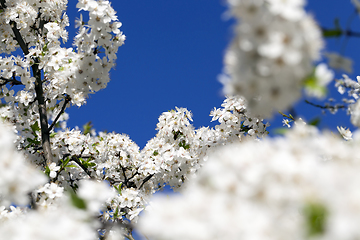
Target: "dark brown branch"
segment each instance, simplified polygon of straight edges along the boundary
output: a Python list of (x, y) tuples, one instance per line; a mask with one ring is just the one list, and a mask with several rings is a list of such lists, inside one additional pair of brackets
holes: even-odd
[[(27, 45), (21, 35), (19, 29), (18, 31), (16, 22), (12, 21), (10, 21), (10, 25), (17, 41), (19, 45), (25, 54), (25, 55), (29, 54), (29, 51)], [(0, 0), (1, 5), (2, 9), (5, 9), (6, 7), (5, 2), (7, 1), (3, 0)]]
[(64, 103), (61, 110), (58, 114), (55, 119), (52, 123), (48, 130), (49, 132), (53, 129), (61, 115), (63, 114), (66, 108), (66, 106), (71, 100), (71, 99), (67, 94), (65, 97)]
[(360, 32), (356, 32), (349, 30), (347, 30), (343, 32), (345, 36), (354, 37), (360, 37)]
[(124, 183), (127, 187), (127, 185), (128, 180), (126, 174), (126, 169), (120, 165), (121, 168), (123, 172), (124, 178), (125, 179)]
[(138, 189), (140, 190), (146, 182), (150, 180), (154, 175), (155, 174), (150, 174), (152, 175), (147, 176), (143, 181), (139, 188)]
[[(45, 162), (46, 166), (49, 166), (53, 161), (50, 145), (50, 138), (48, 124), (47, 114), (46, 109), (46, 104), (43, 89), (41, 75), (41, 71), (38, 66), (39, 60), (37, 57), (32, 59), (36, 62), (31, 66), (33, 74), (35, 78), (35, 86), (36, 98), (38, 102), (38, 108), (40, 117), (41, 131), (42, 144), (44, 152)], [(17, 25), (15, 21), (10, 21), (10, 25), (18, 43), (25, 55), (28, 55), (29, 53), (28, 45), (25, 42), (21, 35), (19, 30), (17, 29)], [(5, 0), (0, 0), (1, 6), (4, 10), (6, 7)]]
[[(137, 188), (136, 184), (132, 181), (129, 181), (133, 178), (139, 173), (137, 172), (136, 172), (129, 178), (127, 178), (126, 174), (126, 170), (128, 170), (127, 168), (123, 167), (120, 165), (121, 168), (123, 172), (124, 178), (124, 183), (123, 181), (124, 186), (126, 186), (128, 188)], [(120, 153), (119, 154), (120, 156)]]
[(327, 105), (329, 106), (324, 106), (320, 105), (310, 102), (307, 100), (305, 100), (306, 103), (311, 105), (315, 107), (317, 107), (323, 109), (335, 109), (346, 108), (346, 106), (345, 105), (333, 106)]
[(9, 83), (13, 86), (16, 85), (23, 85), (22, 82), (15, 79), (15, 77), (14, 75), (12, 79), (8, 79), (3, 77), (0, 77), (0, 80), (3, 80), (4, 82), (0, 84), (0, 88), (1, 87)]
[(29, 193), (28, 194), (30, 202), (30, 208), (36, 210), (37, 208), (36, 202), (31, 192)]
[(90, 178), (94, 178), (91, 176), (91, 172), (86, 168), (88, 167), (86, 167), (79, 161), (78, 157), (74, 156), (72, 156), (71, 161), (73, 161), (79, 165)]
[(129, 181), (137, 175), (140, 174), (136, 171), (128, 180)]
[(46, 165), (48, 166), (53, 162), (52, 158), (52, 154), (50, 144), (50, 136), (47, 117), (46, 106), (42, 84), (41, 76), (41, 72), (39, 68), (38, 67), (38, 59), (35, 59), (35, 64), (32, 65), (33, 76), (36, 78), (35, 85), (35, 90), (38, 103), (38, 108), (40, 117), (41, 129), (42, 139), (42, 143), (46, 160)]

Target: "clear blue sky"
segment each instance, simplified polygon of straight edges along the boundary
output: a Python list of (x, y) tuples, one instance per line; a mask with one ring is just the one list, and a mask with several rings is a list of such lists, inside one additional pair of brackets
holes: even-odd
[[(127, 37), (125, 44), (119, 49), (116, 69), (111, 72), (111, 81), (106, 89), (92, 95), (87, 104), (79, 108), (74, 106), (66, 111), (70, 114), (69, 127), (81, 126), (88, 121), (92, 121), (96, 130), (105, 130), (128, 134), (142, 148), (156, 133), (155, 129), (158, 117), (162, 112), (179, 107), (185, 107), (192, 111), (195, 127), (206, 126), (210, 125), (209, 113), (215, 107), (220, 107), (224, 98), (221, 94), (221, 85), (217, 80), (217, 76), (222, 72), (224, 51), (232, 36), (233, 21), (223, 21), (222, 16), (226, 8), (221, 0), (117, 0), (111, 3), (118, 14), (119, 20), (123, 23), (122, 30)], [(318, 1), (314, 0), (308, 2), (307, 9), (314, 14), (318, 22), (325, 27), (332, 28), (334, 18), (339, 17), (341, 26), (345, 26), (354, 9), (349, 0), (336, 0)], [(348, 119), (344, 113), (333, 116), (329, 113), (322, 115), (321, 110), (305, 104), (301, 100), (295, 110), (309, 121), (312, 116), (320, 116), (323, 120), (321, 127), (329, 127), (334, 130), (337, 125), (350, 126)], [(359, 39), (353, 39), (348, 40), (347, 48), (344, 53), (354, 59), (354, 74), (349, 76), (355, 78), (357, 71), (359, 51), (358, 45)], [(333, 39), (327, 42), (327, 48), (332, 51), (340, 51), (343, 39)], [(71, 24), (79, 14), (74, 9), (77, 1), (69, 1), (69, 13)], [(281, 118), (274, 118), (271, 129), (281, 125)], [(359, 30), (359, 16), (353, 20), (353, 30)], [(71, 38), (74, 34), (73, 24), (69, 29)], [(334, 93), (334, 97), (341, 99), (340, 95)]]

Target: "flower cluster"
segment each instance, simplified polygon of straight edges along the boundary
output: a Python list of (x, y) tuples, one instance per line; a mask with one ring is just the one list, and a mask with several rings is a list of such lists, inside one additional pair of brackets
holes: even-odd
[[(20, 48), (25, 56), (0, 56), (0, 97), (3, 104), (0, 108), (0, 236), (7, 239), (108, 239), (132, 239), (131, 230), (137, 227), (148, 236), (159, 239), (300, 239), (315, 237), (317, 239), (359, 239), (360, 232), (356, 223), (360, 222), (359, 185), (359, 161), (356, 147), (360, 141), (360, 133), (337, 127), (343, 139), (300, 122), (291, 129), (288, 118), (283, 123), (290, 128), (283, 137), (266, 138), (268, 124), (262, 120), (276, 110), (284, 110), (298, 100), (302, 84), (309, 95), (323, 98), (326, 85), (334, 76), (324, 63), (313, 69), (312, 62), (317, 59), (322, 46), (321, 33), (312, 19), (303, 9), (304, 0), (227, 0), (231, 14), (240, 21), (235, 28), (236, 35), (225, 56), (224, 92), (229, 93), (220, 108), (214, 108), (209, 115), (218, 123), (214, 128), (204, 127), (197, 129), (192, 125), (192, 113), (184, 108), (176, 108), (160, 115), (156, 128), (157, 134), (142, 149), (125, 134), (110, 133), (66, 128), (67, 115), (64, 110), (70, 105), (82, 106), (90, 94), (106, 87), (109, 80), (109, 72), (115, 63), (118, 48), (124, 43), (125, 37), (120, 30), (121, 24), (108, 0), (78, 0), (77, 9), (90, 13), (88, 17), (81, 16), (75, 21), (78, 32), (73, 41), (73, 49), (61, 46), (68, 38), (69, 19), (66, 14), (67, 0), (1, 0), (0, 5), (0, 52), (11, 53)], [(350, 99), (345, 99), (353, 124), (360, 127), (359, 83), (345, 76), (335, 84), (341, 94), (348, 92)], [(167, 185), (183, 194), (166, 198), (160, 197), (151, 202), (152, 195)], [(350, 62), (328, 54), (331, 66), (339, 65), (349, 71)], [(154, 211), (140, 220), (139, 214), (145, 209)]]
[[(360, 168), (359, 159), (356, 154), (359, 137), (359, 132), (354, 138), (354, 142), (345, 142), (340, 138), (327, 132), (321, 133), (315, 128), (300, 122), (283, 137), (274, 139), (268, 138), (259, 142), (247, 141), (227, 146), (211, 155), (207, 163), (199, 172), (198, 177), (184, 188), (181, 195), (155, 198), (148, 212), (139, 222), (139, 228), (145, 235), (154, 239), (288, 239), (304, 239), (308, 237), (316, 237), (316, 239), (354, 239), (360, 237), (360, 231), (354, 222), (358, 222), (360, 218), (358, 187), (360, 183), (358, 172)], [(337, 146), (336, 150), (328, 146)]]
[[(104, 213), (104, 219), (128, 219), (136, 221), (138, 215), (148, 203), (152, 194), (161, 189), (167, 184), (177, 190), (196, 173), (206, 161), (208, 153), (220, 146), (233, 142), (239, 142), (245, 139), (259, 139), (267, 135), (266, 128), (269, 124), (264, 124), (261, 120), (250, 116), (246, 111), (246, 101), (239, 97), (228, 97), (222, 105), (223, 108), (215, 109), (211, 114), (213, 121), (217, 120), (221, 123), (213, 128), (204, 128), (196, 129), (191, 125), (192, 117), (190, 112), (184, 108), (178, 108), (161, 114), (157, 126), (158, 134), (146, 144), (142, 151), (127, 135), (101, 132), (96, 136), (88, 134), (84, 135), (78, 129), (58, 131), (51, 140), (51, 144), (55, 162), (49, 166), (49, 176), (58, 182), (61, 186), (70, 187), (87, 178), (109, 181), (110, 185), (117, 189), (118, 194), (105, 204), (111, 210)], [(39, 158), (33, 162), (41, 162), (41, 155)]]
[(1, 154), (0, 159), (0, 204), (9, 205), (10, 203), (21, 204), (27, 204), (29, 201), (28, 193), (35, 189), (38, 185), (46, 183), (46, 176), (40, 172), (27, 162), (22, 154), (17, 152), (14, 145), (15, 139), (15, 133), (11, 131), (11, 128), (0, 122), (0, 150)]
[(300, 97), (302, 81), (312, 72), (312, 61), (319, 59), (319, 52), (323, 45), (320, 31), (313, 20), (303, 9), (304, 1), (300, 0), (283, 1), (269, 0), (233, 0), (228, 2), (231, 13), (239, 22), (235, 27), (235, 37), (225, 56), (225, 74), (229, 76), (221, 79), (224, 84), (224, 90), (225, 94), (244, 96), (248, 101), (250, 111), (254, 114), (263, 117), (269, 117), (273, 111), (282, 111), (289, 107)]
[[(30, 131), (35, 124), (39, 124), (38, 103), (36, 97), (39, 93), (35, 88), (35, 81), (42, 81), (43, 96), (46, 101), (47, 112), (48, 116), (53, 116), (61, 112), (62, 106), (67, 107), (70, 103), (80, 106), (85, 103), (89, 93), (95, 92), (106, 87), (109, 80), (109, 71), (114, 66), (118, 47), (124, 43), (125, 37), (119, 29), (122, 25), (117, 20), (116, 13), (108, 1), (80, 1), (77, 6), (80, 10), (89, 11), (89, 21), (78, 24), (79, 31), (74, 40), (74, 48), (66, 48), (61, 46), (60, 39), (67, 42), (68, 34), (65, 27), (69, 26), (69, 20), (66, 14), (67, 1), (63, 0), (46, 1), (34, 0), (21, 1), (16, 0), (3, 2), (0, 17), (0, 30), (2, 31), (0, 47), (1, 52), (10, 53), (21, 47), (25, 57), (15, 56), (0, 57), (0, 95), (9, 107), (1, 109), (1, 114), (15, 125), (22, 138), (18, 140), (26, 147), (38, 141), (39, 137), (35, 131)], [(13, 89), (15, 85), (23, 88), (16, 93)], [(43, 80), (37, 79), (42, 74), (38, 71), (43, 71)], [(31, 72), (40, 74), (32, 76)]]

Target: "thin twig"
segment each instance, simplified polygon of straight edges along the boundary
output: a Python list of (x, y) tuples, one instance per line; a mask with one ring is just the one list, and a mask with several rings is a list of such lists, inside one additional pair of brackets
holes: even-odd
[(123, 234), (124, 236), (130, 240), (135, 240), (130, 232), (129, 234), (123, 233)]
[(324, 106), (320, 105), (310, 102), (307, 100), (305, 100), (305, 102), (315, 107), (317, 107), (323, 109), (333, 109), (346, 108), (346, 106), (345, 105), (333, 106), (329, 106), (331, 105), (327, 106)]
[(355, 10), (351, 16), (349, 18), (347, 22), (345, 33), (345, 38), (342, 45), (340, 52), (340, 53), (344, 54), (346, 46), (350, 36), (359, 37), (360, 35), (360, 33), (356, 33), (351, 31), (350, 28), (351, 28), (351, 24), (354, 19), (358, 14), (357, 10), (355, 8)]
[(138, 189), (140, 190), (145, 183), (151, 179), (154, 175), (155, 174), (150, 174), (152, 175), (147, 176), (143, 181), (142, 183)]
[(79, 161), (78, 157), (74, 156), (72, 156), (71, 161), (73, 161), (79, 165), (90, 178), (94, 178), (91, 176), (91, 172), (87, 169), (89, 168), (87, 168)]
[(66, 106), (71, 100), (71, 98), (67, 95), (65, 98), (64, 103), (61, 110), (58, 114), (55, 119), (52, 123), (48, 130), (49, 132), (53, 129), (61, 115), (63, 114), (66, 108)]
[(23, 85), (21, 81), (16, 80), (15, 78), (11, 79), (7, 79), (3, 77), (0, 77), (0, 80), (3, 80), (4, 82), (0, 84), (0, 86), (3, 86), (9, 83), (13, 86), (16, 85)]

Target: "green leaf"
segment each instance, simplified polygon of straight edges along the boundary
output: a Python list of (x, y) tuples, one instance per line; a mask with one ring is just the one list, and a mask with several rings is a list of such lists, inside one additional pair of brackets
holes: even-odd
[(50, 133), (50, 138), (51, 138), (55, 137), (56, 133), (55, 132), (51, 132), (53, 133)]
[(187, 142), (184, 140), (183, 140), (179, 143), (179, 147), (183, 147), (185, 149), (189, 149), (190, 147), (190, 145), (185, 143)]
[(92, 122), (91, 121), (87, 122), (87, 123), (83, 125), (83, 134), (85, 135), (89, 133), (91, 133), (91, 131), (93, 127)]
[(69, 190), (71, 199), (71, 203), (77, 208), (82, 209), (86, 209), (86, 202), (84, 200), (77, 196), (77, 195), (73, 190)]
[(27, 138), (27, 141), (30, 143), (37, 145), (41, 144), (41, 142), (40, 141), (35, 139)]
[(321, 118), (317, 117), (313, 119), (307, 124), (314, 126), (318, 126), (321, 120)]
[(115, 212), (114, 213), (114, 219), (117, 219), (119, 216), (119, 209), (117, 205)]
[(283, 115), (282, 116), (294, 121), (296, 120), (294, 118), (291, 114), (287, 115), (283, 113), (283, 112), (279, 111), (279, 114)]
[(327, 218), (328, 214), (328, 212), (326, 208), (323, 204), (319, 203), (311, 202), (305, 205), (304, 212), (305, 220), (307, 227), (307, 232), (309, 237), (322, 234), (324, 232)]
[(45, 173), (49, 178), (50, 170), (48, 166), (46, 166)]
[(96, 163), (92, 162), (88, 162), (87, 165), (87, 167), (92, 167), (96, 166)]
[(119, 187), (114, 186), (116, 190), (117, 190), (120, 195), (121, 195), (121, 191), (122, 183), (121, 183), (117, 186)]
[(342, 30), (340, 29), (322, 29), (322, 34), (324, 38), (340, 37), (342, 34)]
[(324, 29), (323, 27), (322, 31), (323, 37), (327, 38), (336, 37), (340, 37), (343, 33), (339, 20), (339, 18), (335, 18), (334, 21), (334, 28), (330, 29)]
[(69, 168), (73, 168), (78, 167), (78, 166), (70, 164), (71, 165), (67, 165), (64, 167)]
[(155, 150), (153, 153), (153, 156), (155, 156), (159, 155), (158, 151)]
[(88, 168), (91, 167), (89, 168), (96, 166), (96, 163), (92, 162), (89, 162), (94, 159), (90, 158), (86, 161), (82, 158), (79, 158), (79, 159), (81, 163), (84, 167)]
[(43, 50), (44, 52), (49, 51), (48, 48), (48, 43), (46, 43), (43, 48)]
[(304, 80), (304, 86), (305, 88), (310, 90), (313, 92), (317, 92), (319, 96), (324, 96), (327, 94), (327, 90), (326, 86), (319, 84), (318, 78), (315, 75), (315, 71), (313, 71), (313, 73), (308, 77)]
[(281, 135), (285, 135), (285, 134), (288, 130), (288, 128), (277, 128), (273, 130), (274, 134)]
[(35, 123), (30, 126), (34, 134), (35, 134), (36, 131), (40, 131), (40, 128), (38, 122), (36, 121)]

